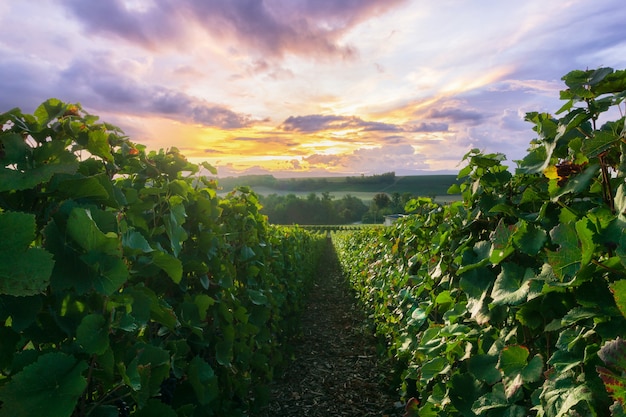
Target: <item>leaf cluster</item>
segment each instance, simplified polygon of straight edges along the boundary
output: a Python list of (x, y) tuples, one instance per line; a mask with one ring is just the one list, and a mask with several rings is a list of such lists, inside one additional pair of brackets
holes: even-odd
[(216, 170), (206, 163), (199, 166), (188, 162), (176, 148), (147, 152), (143, 146), (131, 142), (117, 127), (101, 122), (78, 106), (51, 99), (42, 104), (31, 116), (16, 109), (0, 115), (0, 281), (0, 417), (69, 416), (116, 417), (120, 415), (197, 417), (240, 414), (267, 401), (267, 384), (289, 354), (286, 339), (294, 331), (302, 297), (317, 260), (323, 238), (296, 228), (270, 227), (252, 190), (241, 188), (222, 198), (216, 195), (217, 183), (203, 176)]

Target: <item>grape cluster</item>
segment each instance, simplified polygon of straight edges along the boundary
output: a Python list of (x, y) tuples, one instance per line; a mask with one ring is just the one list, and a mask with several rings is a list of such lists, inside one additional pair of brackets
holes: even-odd
[(130, 408), (125, 401), (121, 400), (120, 400), (116, 403), (118, 410), (118, 416), (121, 417), (129, 417), (130, 415)]
[(163, 403), (167, 404), (171, 404), (174, 396), (174, 392), (176, 388), (177, 383), (177, 379), (173, 373), (174, 372), (170, 372), (170, 376), (161, 383), (160, 390), (160, 398)]

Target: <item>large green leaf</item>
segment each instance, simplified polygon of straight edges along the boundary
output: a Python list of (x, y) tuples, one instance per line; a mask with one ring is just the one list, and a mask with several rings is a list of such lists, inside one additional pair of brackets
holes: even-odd
[(181, 281), (183, 272), (183, 267), (181, 261), (175, 257), (167, 253), (160, 251), (154, 251), (152, 254), (152, 259), (154, 264), (167, 273), (167, 274), (175, 283), (179, 283)]
[(554, 244), (559, 245), (558, 251), (547, 251), (548, 259), (556, 276), (562, 280), (573, 277), (579, 271), (582, 258), (582, 254), (575, 225), (571, 223), (561, 223), (550, 230), (550, 236)]
[(54, 163), (37, 166), (24, 172), (4, 167), (0, 168), (0, 192), (16, 190), (24, 190), (33, 188), (40, 184), (47, 182), (51, 179), (53, 175), (58, 173), (67, 174), (74, 174), (78, 168), (78, 163)]
[(0, 413), (0, 417), (39, 417), (43, 416), (70, 417), (80, 396), (87, 387), (87, 380), (81, 375), (89, 366), (83, 361), (78, 361), (74, 357), (58, 352), (43, 354), (35, 363), (27, 366), (9, 380), (4, 386), (0, 387), (0, 399), (3, 403)]
[(492, 385), (501, 380), (502, 376), (501, 372), (497, 368), (498, 356), (483, 354), (471, 356), (468, 361), (469, 371), (478, 379)]
[(107, 233), (103, 233), (95, 222), (89, 209), (77, 208), (72, 209), (67, 222), (67, 229), (68, 235), (72, 237), (85, 251), (96, 251), (106, 255), (121, 256), (121, 240), (118, 235), (112, 232)]
[(21, 166), (26, 160), (26, 156), (28, 152), (28, 146), (25, 140), (20, 134), (9, 132), (0, 132), (0, 142), (3, 152), (2, 163), (6, 166), (12, 164), (17, 164), (17, 166)]
[(0, 244), (0, 294), (4, 294), (16, 296), (28, 296), (43, 293), (49, 284), (54, 264), (52, 254), (40, 248), (30, 248), (31, 244), (35, 238), (35, 217), (29, 214), (13, 212), (0, 213), (0, 234), (2, 238)]
[(530, 281), (535, 275), (531, 268), (525, 268), (519, 265), (507, 262), (502, 264), (502, 269), (495, 282), (491, 294), (494, 305), (506, 304), (515, 305), (525, 301), (530, 289)]
[(518, 230), (513, 237), (513, 242), (517, 248), (524, 253), (531, 256), (535, 256), (540, 251), (547, 239), (547, 232), (543, 229), (533, 224), (530, 224), (521, 220)]
[(620, 137), (610, 132), (602, 131), (596, 131), (594, 136), (588, 139), (583, 142), (582, 150), (586, 155), (587, 157), (591, 158), (595, 157), (609, 149), (613, 146), (620, 141)]
[(540, 355), (536, 355), (528, 362), (529, 352), (527, 347), (516, 345), (505, 347), (500, 354), (498, 367), (502, 372), (505, 379), (506, 391), (507, 399), (515, 394), (522, 384), (538, 381), (542, 375), (543, 365), (543, 360)]
[(113, 156), (111, 153), (111, 147), (109, 141), (109, 133), (102, 129), (98, 129), (89, 131), (88, 135), (87, 150), (92, 154), (100, 157), (108, 161), (113, 162)]
[(135, 391), (136, 399), (140, 407), (144, 406), (150, 397), (156, 396), (159, 392), (162, 381), (168, 377), (170, 370), (170, 356), (169, 352), (161, 348), (147, 344), (141, 343), (134, 346), (136, 350), (136, 355), (126, 367), (126, 372), (125, 382)]
[(64, 103), (58, 99), (54, 98), (50, 98), (44, 102), (36, 108), (33, 114), (39, 123), (40, 128), (46, 128), (50, 122), (62, 116), (68, 109), (68, 105)]
[(77, 341), (85, 350), (88, 354), (102, 354), (109, 348), (109, 328), (104, 317), (99, 314), (90, 314), (83, 317), (83, 318), (77, 329)]
[(210, 365), (198, 356), (196, 356), (190, 361), (187, 373), (190, 383), (195, 393), (199, 403), (202, 405), (207, 405), (212, 401), (218, 397), (219, 393), (218, 379)]

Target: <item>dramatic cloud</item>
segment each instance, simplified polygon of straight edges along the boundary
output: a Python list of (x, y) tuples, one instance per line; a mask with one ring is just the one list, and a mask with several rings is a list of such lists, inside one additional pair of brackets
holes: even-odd
[(571, 70), (601, 67), (626, 68), (625, 8), (622, 0), (490, 2), (392, 0), (109, 0), (105, 1), (55, 0), (0, 2), (0, 113), (17, 106), (30, 113), (48, 97), (80, 103), (89, 111), (122, 128), (130, 137), (152, 149), (179, 147), (193, 162), (207, 161), (233, 173), (267, 172), (324, 174), (390, 171), (455, 170), (463, 155), (472, 148), (505, 153), (510, 161), (523, 158), (535, 133), (523, 118), (528, 111), (555, 112), (560, 106), (561, 77)]
[(363, 21), (392, 9), (407, 0), (390, 0), (383, 2), (376, 0), (350, 1), (320, 0), (289, 1), (285, 0), (245, 0), (241, 1), (223, 0), (157, 0), (148, 4), (144, 2), (125, 2), (121, 0), (111, 0), (92, 4), (79, 0), (68, 0), (66, 5), (71, 13), (83, 23), (85, 31), (99, 35), (122, 38), (149, 49), (160, 49), (164, 46), (179, 46), (191, 31), (190, 25), (200, 28), (214, 39), (234, 43), (231, 47), (240, 47), (260, 53), (264, 56), (282, 56), (286, 53), (308, 56), (354, 56), (356, 52), (353, 47), (340, 44), (340, 39), (345, 32)]
[(166, 117), (181, 121), (195, 123), (206, 126), (228, 129), (234, 129), (250, 126), (253, 122), (251, 116), (237, 113), (224, 106), (213, 104), (187, 94), (158, 85), (146, 84), (135, 78), (127, 75), (121, 68), (111, 65), (108, 56), (95, 56), (90, 60), (77, 60), (60, 73), (60, 84), (63, 88), (65, 97), (69, 93), (72, 100), (87, 102), (118, 111), (126, 111)]

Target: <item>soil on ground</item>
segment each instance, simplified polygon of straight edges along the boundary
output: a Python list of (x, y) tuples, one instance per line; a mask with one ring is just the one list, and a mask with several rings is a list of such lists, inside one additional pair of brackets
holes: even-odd
[(377, 351), (377, 342), (343, 275), (334, 249), (329, 241), (315, 280), (307, 297), (307, 303), (301, 317), (301, 335), (293, 340), (294, 357), (283, 374), (272, 383), (270, 404), (257, 413), (254, 417), (288, 417), (292, 416), (327, 417), (331, 416), (352, 417), (398, 417), (404, 415), (404, 407), (388, 385), (390, 369), (386, 369), (381, 356)]

